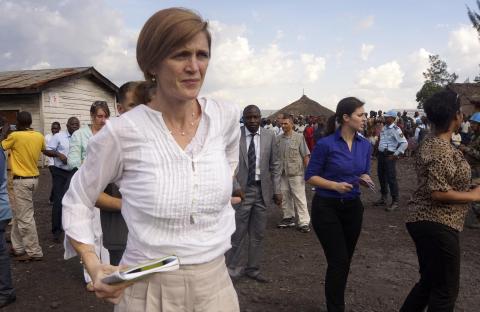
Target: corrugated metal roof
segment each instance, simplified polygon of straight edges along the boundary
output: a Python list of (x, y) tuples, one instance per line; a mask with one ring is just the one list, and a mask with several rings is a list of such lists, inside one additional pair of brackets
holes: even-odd
[(51, 83), (59, 82), (70, 79), (74, 79), (86, 75), (92, 75), (98, 80), (102, 82), (110, 89), (114, 92), (118, 90), (118, 87), (92, 67), (75, 67), (73, 68), (61, 68), (53, 69), (31, 70), (12, 71), (0, 72), (0, 94), (33, 93), (39, 92), (45, 88)]
[(76, 74), (78, 74), (89, 69), (89, 67), (79, 67), (77, 68), (46, 69), (40, 70), (30, 70), (12, 71), (0, 72), (0, 89), (34, 89), (39, 88), (44, 85), (54, 80)]

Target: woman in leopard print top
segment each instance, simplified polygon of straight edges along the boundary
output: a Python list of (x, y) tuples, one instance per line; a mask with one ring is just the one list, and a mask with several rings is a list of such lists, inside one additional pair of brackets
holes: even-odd
[(414, 192), (410, 207), (410, 211), (406, 221), (409, 223), (425, 220), (442, 224), (450, 227), (458, 231), (462, 231), (466, 212), (469, 206), (468, 202), (453, 203), (432, 200), (433, 196), (432, 192), (447, 192), (451, 190), (466, 192), (470, 191), (471, 179), (471, 169), (468, 163), (460, 151), (454, 147), (451, 143), (436, 136), (427, 137), (419, 149), (415, 164), (418, 180), (418, 189)]
[(428, 311), (454, 311), (455, 303), (459, 288), (460, 260), (459, 233), (462, 229), (469, 203), (480, 200), (480, 187), (470, 189), (471, 175), (470, 167), (460, 151), (455, 148), (450, 142), (452, 132), (460, 127), (463, 119), (457, 94), (451, 91), (441, 91), (429, 98), (424, 106), (428, 119), (433, 126), (434, 135), (426, 139), (419, 148), (416, 158), (416, 165), (418, 180), (418, 188), (413, 194), (406, 226), (415, 244), (420, 268), (420, 280), (412, 289), (401, 308), (400, 312), (423, 311), (428, 306)]

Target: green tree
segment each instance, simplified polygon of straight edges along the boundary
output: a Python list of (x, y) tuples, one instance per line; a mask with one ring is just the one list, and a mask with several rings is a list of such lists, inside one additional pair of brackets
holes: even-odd
[[(479, 34), (479, 38), (480, 36), (480, 14), (470, 9), (471, 8), (467, 6), (468, 14), (473, 26), (477, 31)], [(480, 11), (480, 1), (478, 0), (476, 2), (479, 9)]]
[[(468, 14), (469, 18), (472, 23), (472, 26), (477, 30), (480, 40), (480, 14), (470, 9), (471, 8), (467, 6)], [(475, 82), (480, 83), (480, 74), (474, 78), (474, 80)], [(480, 0), (477, 0), (476, 2), (479, 9), (480, 11)]]
[(429, 55), (430, 66), (427, 71), (422, 74), (426, 80), (426, 82), (429, 81), (442, 87), (444, 87), (451, 83), (455, 82), (458, 77), (458, 75), (454, 73), (450, 74), (447, 69), (447, 66), (446, 62), (441, 60), (438, 55)]
[(447, 85), (456, 81), (459, 76), (455, 73), (450, 74), (447, 69), (447, 65), (445, 61), (442, 61), (438, 55), (429, 55), (430, 67), (423, 74), (425, 79), (424, 84), (421, 89), (417, 92), (416, 96), (416, 100), (418, 103), (418, 108), (422, 109), (425, 102), (430, 96), (447, 86)]
[(416, 101), (419, 103), (417, 107), (419, 109), (423, 109), (423, 105), (428, 98), (435, 93), (443, 89), (443, 87), (428, 81), (426, 81), (423, 85), (421, 89), (416, 93)]

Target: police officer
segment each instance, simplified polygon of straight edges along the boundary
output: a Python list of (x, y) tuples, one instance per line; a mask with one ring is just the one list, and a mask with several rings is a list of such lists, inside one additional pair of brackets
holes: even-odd
[[(385, 125), (381, 130), (378, 148), (378, 176), (381, 189), (381, 199), (375, 203), (375, 206), (386, 206), (386, 211), (392, 211), (398, 208), (399, 193), (398, 189), (398, 185), (396, 177), (396, 161), (400, 155), (404, 153), (408, 146), (408, 143), (401, 130), (398, 126), (394, 124), (397, 114), (395, 111), (389, 111), (384, 113)], [(390, 192), (392, 199), (390, 206), (387, 205), (388, 188)]]

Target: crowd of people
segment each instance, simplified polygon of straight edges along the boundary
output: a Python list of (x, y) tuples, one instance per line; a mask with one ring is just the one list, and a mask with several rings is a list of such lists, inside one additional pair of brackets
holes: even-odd
[[(1, 147), (10, 153), (10, 165), (13, 182), (11, 206), (7, 186), (6, 156), (0, 152), (0, 307), (15, 301), (8, 252), (16, 261), (41, 261), (43, 257), (34, 219), (33, 195), (38, 185), (39, 172), (37, 164), (42, 153), (47, 156), (52, 179), (52, 241), (65, 244), (65, 259), (78, 255), (84, 267), (86, 289), (115, 304), (115, 311), (240, 311), (238, 299), (232, 282), (244, 277), (263, 283), (271, 282), (261, 269), (268, 208), (280, 206), (283, 214), (277, 228), (293, 228), (308, 234), (312, 226), (326, 257), (325, 295), (327, 311), (345, 311), (345, 294), (350, 266), (361, 231), (364, 208), (361, 198), (361, 187), (376, 189), (371, 174), (372, 157), (376, 157), (381, 198), (374, 204), (390, 212), (399, 209), (399, 192), (395, 167), (399, 157), (414, 155), (419, 185), (408, 204), (409, 214), (406, 226), (416, 246), (420, 269), (420, 279), (404, 302), (401, 311), (453, 311), (459, 287), (460, 262), (459, 235), (469, 208), (472, 227), (478, 227), (479, 206), (468, 204), (480, 201), (480, 186), (471, 185), (480, 179), (480, 112), (468, 119), (462, 114), (457, 95), (450, 91), (441, 91), (425, 102), (425, 116), (417, 112), (413, 117), (393, 111), (365, 113), (364, 102), (354, 97), (341, 99), (332, 117), (279, 114), (274, 120), (263, 119), (258, 105), (248, 105), (241, 114), (235, 105), (198, 97), (210, 61), (211, 37), (207, 22), (189, 9), (171, 8), (156, 12), (143, 26), (137, 45), (137, 60), (146, 80), (142, 82), (129, 82), (121, 86), (117, 95), (119, 117), (110, 118), (110, 109), (105, 101), (94, 101), (90, 108), (91, 123), (82, 127), (77, 117), (70, 117), (63, 132), (59, 122), (52, 123), (50, 136), (46, 138), (31, 128), (31, 113), (18, 112), (15, 132), (1, 119)], [(123, 265), (130, 266), (169, 255), (179, 256), (180, 268), (174, 271), (154, 274), (145, 279), (117, 284), (107, 284), (102, 279)], [(307, 207), (306, 182), (315, 192), (310, 213)], [(5, 228), (11, 218), (11, 250), (5, 243)], [(247, 265), (242, 264), (242, 248), (247, 252)]]

